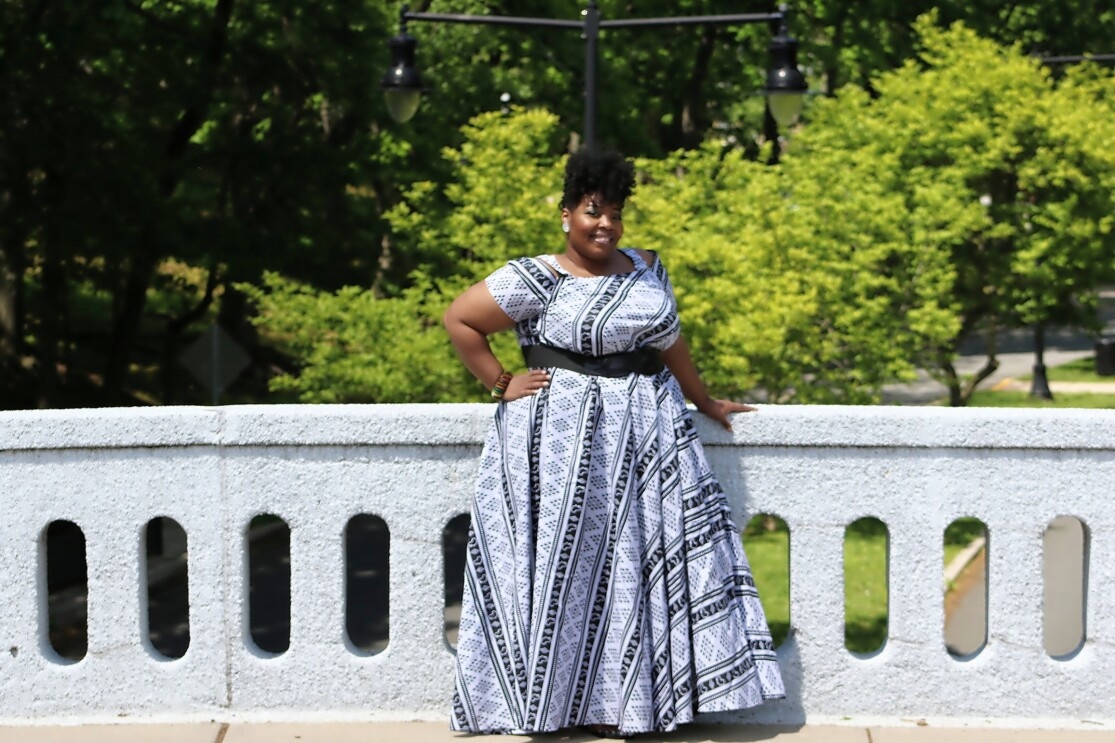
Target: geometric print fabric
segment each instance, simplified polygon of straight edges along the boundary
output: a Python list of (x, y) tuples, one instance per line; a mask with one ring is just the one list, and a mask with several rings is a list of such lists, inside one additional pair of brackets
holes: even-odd
[[(705, 457), (679, 386), (667, 369), (653, 376), (600, 377), (552, 368), (550, 386), (535, 395), (498, 405), (482, 454), (468, 541), (451, 728), (476, 733), (553, 731), (576, 725), (616, 725), (625, 733), (672, 730), (701, 712), (743, 709), (785, 695), (769, 631), (727, 501)], [(630, 274), (586, 278), (569, 276), (549, 257), (512, 261), (488, 277), (486, 284), (499, 305), (514, 319), (521, 344), (544, 343), (595, 355), (645, 347), (668, 348), (680, 334), (672, 290), (660, 260), (648, 267), (636, 251), (624, 250), (636, 266)]]

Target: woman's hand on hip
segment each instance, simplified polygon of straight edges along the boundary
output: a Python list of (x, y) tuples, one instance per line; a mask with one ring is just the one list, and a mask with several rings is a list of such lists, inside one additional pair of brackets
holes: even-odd
[(729, 416), (734, 413), (751, 412), (758, 410), (756, 408), (740, 403), (728, 400), (720, 399), (710, 399), (707, 403), (698, 408), (700, 412), (721, 424), (727, 431), (733, 431)]
[(522, 374), (517, 374), (512, 377), (502, 398), (503, 401), (510, 401), (524, 397), (532, 396), (550, 385), (550, 373), (544, 369), (535, 369)]

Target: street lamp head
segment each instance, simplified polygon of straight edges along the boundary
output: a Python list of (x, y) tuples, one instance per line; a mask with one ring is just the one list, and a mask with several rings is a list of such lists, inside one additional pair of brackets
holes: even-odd
[(417, 69), (415, 58), (417, 40), (404, 31), (388, 40), (392, 58), (391, 67), (382, 79), (380, 86), (384, 93), (389, 113), (396, 121), (403, 123), (410, 120), (416, 113), (424, 87)]
[(771, 66), (768, 71), (765, 89), (771, 114), (780, 128), (785, 128), (794, 122), (802, 110), (804, 95), (808, 88), (807, 82), (797, 66), (797, 41), (788, 35), (786, 19), (787, 11), (786, 6), (781, 6), (782, 17), (777, 34), (770, 41)]

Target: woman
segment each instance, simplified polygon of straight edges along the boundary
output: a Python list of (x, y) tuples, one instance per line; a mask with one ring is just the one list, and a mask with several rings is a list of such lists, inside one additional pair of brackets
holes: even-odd
[[(462, 362), (500, 401), (483, 451), (472, 515), (458, 645), (452, 729), (473, 732), (545, 732), (578, 725), (605, 737), (673, 729), (699, 712), (742, 709), (785, 695), (771, 639), (726, 499), (705, 458), (684, 399), (731, 431), (730, 414), (754, 408), (708, 396), (681, 337), (672, 288), (661, 261), (649, 251), (618, 248), (623, 232), (622, 209), (634, 186), (633, 166), (615, 152), (580, 151), (567, 163), (561, 213), (566, 242), (564, 253), (513, 260), (461, 294), (445, 313), (445, 325)], [(514, 327), (530, 371), (511, 376), (492, 353), (486, 336)]]

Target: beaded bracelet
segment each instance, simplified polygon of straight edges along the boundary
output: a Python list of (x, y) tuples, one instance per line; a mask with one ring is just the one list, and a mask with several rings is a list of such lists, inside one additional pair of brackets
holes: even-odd
[(511, 372), (503, 371), (497, 379), (490, 392), (492, 399), (497, 400), (501, 400), (508, 387), (513, 375)]

